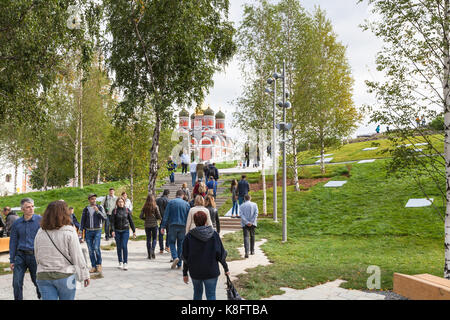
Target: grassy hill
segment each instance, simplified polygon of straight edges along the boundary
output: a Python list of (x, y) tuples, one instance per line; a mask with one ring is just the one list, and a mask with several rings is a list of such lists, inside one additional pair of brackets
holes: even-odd
[[(409, 274), (429, 273), (439, 276), (443, 276), (444, 252), (444, 224), (432, 207), (416, 208), (404, 208), (409, 198), (425, 198), (412, 179), (387, 177), (385, 168), (386, 160), (379, 160), (370, 164), (353, 164), (350, 177), (337, 175), (331, 180), (349, 180), (342, 188), (324, 188), (322, 182), (307, 191), (295, 192), (291, 186), (288, 190), (288, 243), (281, 243), (281, 188), (278, 189), (278, 214), (280, 223), (274, 223), (271, 218), (260, 217), (257, 230), (257, 238), (266, 238), (270, 240), (262, 247), (273, 265), (251, 269), (248, 274), (240, 276), (237, 283), (243, 295), (248, 299), (257, 299), (283, 293), (277, 288), (284, 287), (302, 289), (340, 278), (348, 281), (342, 287), (367, 290), (366, 282), (370, 275), (366, 271), (369, 265), (379, 266), (381, 270), (381, 288), (391, 290), (393, 273), (398, 272)], [(430, 181), (426, 181), (426, 188), (438, 208), (443, 211), (443, 202), (435, 185)], [(250, 193), (262, 211), (262, 191)], [(272, 212), (272, 190), (268, 189), (268, 213)], [(228, 241), (242, 242), (242, 234), (231, 235)]]
[[(343, 145), (339, 148), (332, 148), (326, 149), (325, 154), (334, 154), (330, 156), (328, 156), (333, 158), (332, 162), (342, 162), (356, 160), (385, 158), (390, 156), (389, 153), (383, 153), (382, 151), (386, 149), (392, 148), (392, 143), (387, 138), (378, 140), (354, 143)], [(299, 154), (300, 164), (314, 164), (319, 158), (314, 157), (321, 155), (316, 151), (314, 154), (309, 151), (304, 151)], [(435, 148), (441, 152), (444, 150), (443, 137), (442, 135), (433, 135), (428, 137)], [(426, 142), (422, 137), (411, 137), (410, 141), (406, 140), (401, 142), (401, 144), (418, 144)], [(375, 150), (363, 151), (364, 149), (373, 147), (379, 147)], [(417, 146), (416, 148), (422, 149), (426, 153), (426, 146)], [(409, 146), (408, 148), (415, 148), (413, 146)]]

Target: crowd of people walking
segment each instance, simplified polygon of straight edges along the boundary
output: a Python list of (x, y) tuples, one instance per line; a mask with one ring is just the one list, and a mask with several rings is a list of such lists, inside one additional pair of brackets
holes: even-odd
[[(10, 263), (13, 274), (14, 299), (23, 300), (23, 284), (25, 273), (28, 269), (39, 299), (47, 300), (64, 299), (75, 299), (76, 281), (82, 282), (85, 287), (89, 286), (91, 273), (102, 273), (101, 235), (104, 228), (105, 240), (115, 239), (119, 269), (128, 270), (128, 243), (130, 236), (130, 227), (136, 239), (136, 229), (132, 213), (132, 205), (125, 192), (116, 198), (114, 188), (110, 188), (109, 192), (98, 205), (96, 193), (88, 194), (88, 205), (82, 210), (80, 222), (77, 219), (73, 207), (69, 207), (65, 201), (60, 200), (49, 203), (42, 217), (34, 213), (34, 201), (28, 197), (21, 201), (22, 218), (8, 207), (3, 210), (4, 219), (0, 220), (2, 229), (10, 238)], [(171, 253), (171, 269), (182, 269), (184, 283), (188, 283), (188, 273), (192, 280), (195, 300), (202, 298), (204, 286), (207, 300), (215, 299), (216, 284), (220, 273), (218, 263), (222, 264), (225, 273), (229, 274), (226, 258), (227, 254), (220, 237), (220, 220), (215, 201), (217, 190), (218, 171), (214, 164), (202, 166), (196, 163), (195, 182), (191, 193), (186, 183), (176, 192), (175, 199), (169, 200), (170, 189), (164, 190), (161, 196), (157, 198), (152, 194), (148, 195), (139, 216), (144, 222), (146, 238), (147, 259), (156, 259), (155, 251), (158, 242), (160, 255), (166, 251)], [(240, 218), (244, 236), (245, 258), (254, 253), (254, 240), (258, 209), (248, 193), (250, 188), (244, 174), (240, 181), (232, 180), (231, 187), (233, 204), (232, 215)], [(88, 249), (90, 268), (80, 245), (85, 241)], [(205, 183), (202, 178), (208, 178)], [(192, 162), (190, 169), (192, 175)], [(209, 168), (206, 174), (205, 168)]]

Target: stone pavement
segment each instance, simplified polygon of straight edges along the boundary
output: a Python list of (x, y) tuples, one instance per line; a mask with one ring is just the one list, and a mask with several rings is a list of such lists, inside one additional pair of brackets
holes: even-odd
[[(93, 279), (87, 288), (81, 287), (80, 283), (77, 287), (76, 300), (191, 300), (193, 296), (193, 290), (191, 280), (188, 285), (183, 282), (181, 269), (170, 269), (170, 254), (166, 252), (162, 254), (156, 253), (156, 259), (148, 260), (146, 250), (146, 240), (142, 241), (129, 241), (128, 247), (129, 255), (129, 269), (125, 271), (117, 268), (118, 262), (116, 250), (102, 250), (103, 268), (103, 278)], [(264, 300), (323, 300), (327, 299), (342, 300), (382, 300), (386, 298), (384, 295), (340, 288), (339, 285), (346, 281), (338, 280), (302, 290), (297, 290), (289, 288), (281, 288), (285, 293), (281, 295), (273, 296)], [(260, 247), (267, 241), (263, 239), (255, 243), (255, 255), (250, 255), (248, 259), (239, 260), (228, 262), (232, 281), (239, 274), (245, 273), (247, 269), (253, 268), (259, 265), (267, 265), (271, 263)], [(13, 300), (12, 274), (0, 276), (0, 300)], [(34, 286), (31, 281), (29, 274), (25, 274), (24, 283), (24, 300), (37, 300)], [(226, 300), (226, 279), (221, 266), (221, 273), (217, 285), (216, 296), (217, 300)], [(0, 262), (8, 262), (9, 254), (0, 254)], [(137, 228), (137, 235), (145, 234), (143, 230)], [(243, 246), (238, 249), (243, 258), (244, 254)], [(107, 245), (111, 240), (107, 242), (102, 238), (102, 246)], [(233, 231), (221, 231), (221, 236), (227, 233)], [(84, 242), (82, 247), (87, 248)]]

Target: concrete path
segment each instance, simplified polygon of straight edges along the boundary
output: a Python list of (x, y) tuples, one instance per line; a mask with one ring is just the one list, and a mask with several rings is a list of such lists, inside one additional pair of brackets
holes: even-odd
[[(85, 288), (78, 284), (76, 296), (76, 300), (191, 300), (193, 296), (192, 283), (186, 284), (182, 281), (182, 269), (171, 269), (170, 254), (166, 252), (162, 254), (156, 253), (156, 259), (148, 260), (146, 257), (146, 241), (129, 241), (129, 269), (124, 271), (117, 268), (118, 263), (116, 250), (102, 250), (103, 268), (103, 278), (92, 279), (89, 287)], [(335, 281), (302, 290), (297, 290), (289, 288), (280, 288), (287, 293), (268, 298), (263, 300), (325, 300), (329, 299), (340, 300), (381, 300), (386, 299), (384, 295), (340, 288), (339, 285), (346, 281), (340, 280)], [(246, 269), (250, 269), (260, 265), (269, 265), (270, 262), (260, 247), (268, 240), (263, 239), (255, 243), (255, 254), (246, 259), (228, 262), (232, 281), (236, 279), (238, 274), (246, 273)], [(12, 274), (0, 276), (0, 300), (13, 300)], [(28, 273), (24, 280), (24, 300), (37, 300), (35, 290)], [(221, 274), (217, 285), (216, 296), (218, 300), (226, 300), (226, 279), (221, 266)], [(0, 262), (8, 262), (9, 254), (0, 254)], [(238, 249), (243, 259), (244, 256), (244, 247)], [(137, 229), (137, 235), (144, 234), (143, 230)], [(102, 246), (111, 242), (102, 239)], [(221, 236), (227, 233), (233, 231), (222, 231)], [(82, 246), (86, 248), (85, 242)]]

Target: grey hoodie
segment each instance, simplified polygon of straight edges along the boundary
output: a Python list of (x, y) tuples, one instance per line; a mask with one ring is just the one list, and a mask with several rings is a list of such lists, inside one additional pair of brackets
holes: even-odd
[(193, 229), (189, 232), (196, 238), (204, 242), (208, 241), (213, 235), (214, 234), (214, 230), (212, 226), (201, 226)]

